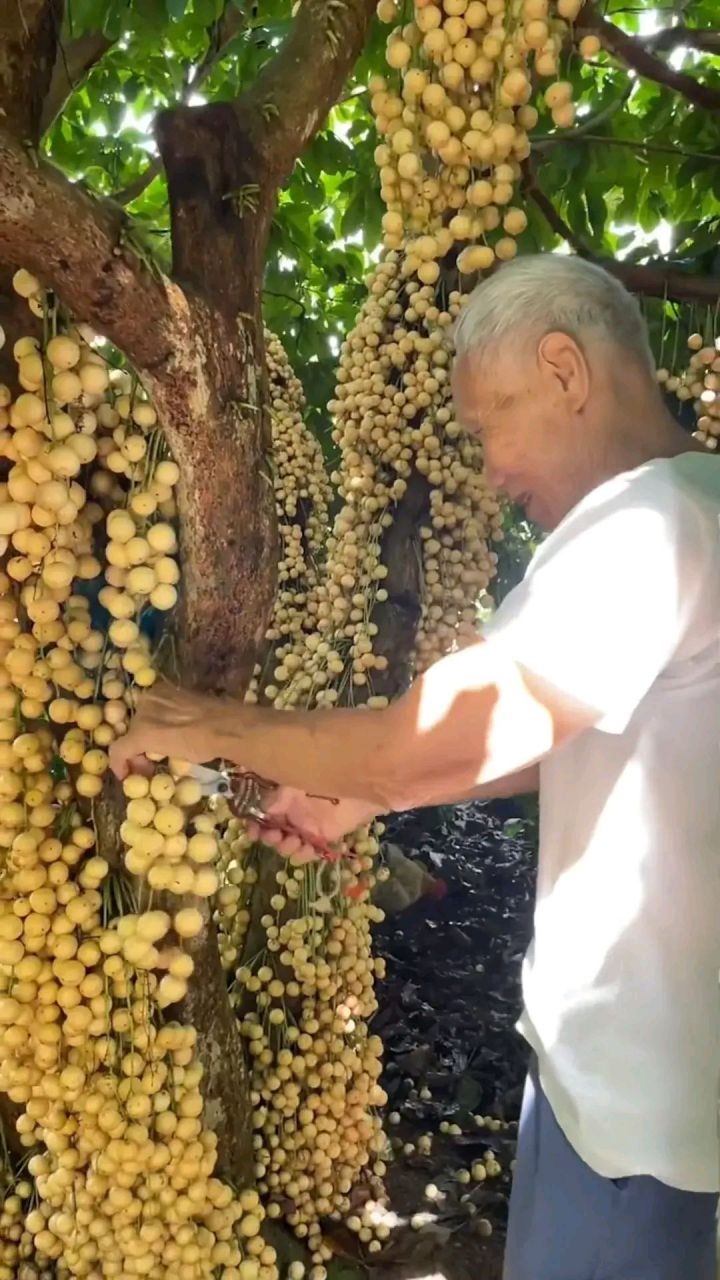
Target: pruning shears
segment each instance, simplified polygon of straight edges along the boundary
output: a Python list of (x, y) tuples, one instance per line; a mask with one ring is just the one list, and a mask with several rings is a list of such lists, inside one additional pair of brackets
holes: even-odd
[[(240, 818), (249, 818), (262, 829), (277, 831), (284, 836), (296, 836), (316, 849), (325, 861), (336, 862), (343, 856), (321, 837), (307, 834), (280, 816), (268, 816), (263, 807), (263, 793), (275, 789), (275, 784), (235, 765), (220, 762), (218, 770), (198, 765), (191, 767), (190, 776), (198, 782), (205, 797), (221, 796), (225, 798), (234, 815)], [(324, 800), (330, 797), (316, 797)]]

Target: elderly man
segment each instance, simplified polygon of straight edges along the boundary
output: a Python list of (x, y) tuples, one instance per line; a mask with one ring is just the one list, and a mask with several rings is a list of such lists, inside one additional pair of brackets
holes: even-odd
[[(576, 257), (540, 256), (517, 259), (475, 290), (457, 326), (454, 395), (459, 421), (482, 440), (488, 476), (550, 532), (523, 581), (504, 601), (480, 642), (435, 664), (397, 703), (382, 711), (337, 710), (287, 714), (165, 688), (145, 695), (128, 734), (113, 747), (112, 765), (121, 776), (146, 750), (205, 761), (223, 756), (283, 785), (269, 809), (286, 814), (306, 834), (334, 839), (373, 813), (529, 789), (540, 780), (541, 840), (534, 938), (524, 963), (521, 1031), (533, 1052), (522, 1115), (506, 1257), (507, 1280), (714, 1280), (714, 1223), (720, 1168), (716, 1122), (720, 1045), (720, 463), (684, 434), (662, 404), (641, 312), (618, 282)], [(298, 793), (360, 798), (333, 807)]]

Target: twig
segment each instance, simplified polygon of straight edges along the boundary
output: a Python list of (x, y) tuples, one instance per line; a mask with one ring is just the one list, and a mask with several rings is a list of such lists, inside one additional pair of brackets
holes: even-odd
[(148, 165), (138, 177), (121, 189), (115, 192), (110, 198), (117, 204), (124, 206), (131, 203), (140, 196), (163, 171), (162, 159), (158, 156), (154, 156)]
[(526, 187), (527, 192), (543, 215), (547, 223), (557, 235), (568, 243), (580, 257), (592, 260), (593, 254), (590, 248), (572, 229), (564, 220), (550, 200), (534, 181), (530, 181)]
[(701, 160), (714, 163), (720, 163), (720, 154), (690, 151), (682, 148), (621, 138), (610, 135), (598, 135), (572, 130), (564, 134), (560, 133), (551, 135), (534, 145), (533, 149), (544, 151), (551, 145), (580, 141), (624, 147), (649, 154), (655, 153)]

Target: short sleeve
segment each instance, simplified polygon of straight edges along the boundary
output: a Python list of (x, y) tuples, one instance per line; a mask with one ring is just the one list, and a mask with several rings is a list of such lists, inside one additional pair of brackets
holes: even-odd
[(675, 655), (690, 643), (704, 586), (717, 571), (717, 535), (713, 543), (711, 520), (687, 489), (675, 484), (665, 463), (656, 463), (608, 482), (580, 503), (540, 547), (522, 583), (508, 594), (484, 633), (522, 666), (572, 701), (598, 714), (598, 727), (608, 732), (621, 733), (641, 700)]

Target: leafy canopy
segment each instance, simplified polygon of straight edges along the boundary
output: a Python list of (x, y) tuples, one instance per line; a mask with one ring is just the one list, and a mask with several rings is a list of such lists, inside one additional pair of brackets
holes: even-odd
[[(560, 73), (572, 82), (580, 116), (572, 131), (557, 131), (545, 111), (533, 138), (536, 178), (577, 241), (599, 255), (622, 255), (642, 262), (660, 256), (713, 273), (720, 272), (720, 116), (700, 110), (664, 85), (639, 79), (616, 59), (601, 54), (586, 65), (569, 49)], [(82, 35), (102, 33), (112, 44), (73, 94), (46, 136), (45, 146), (56, 163), (101, 195), (111, 197), (139, 181), (156, 155), (152, 134), (154, 113), (179, 101), (226, 100), (248, 88), (289, 30), (293, 18), (289, 0), (68, 0), (63, 40), (66, 50)], [(364, 277), (379, 246), (382, 209), (373, 154), (376, 142), (365, 86), (373, 73), (386, 73), (384, 47), (388, 29), (377, 22), (340, 102), (297, 166), (281, 195), (272, 228), (265, 278), (264, 306), (267, 322), (281, 337), (295, 368), (300, 372), (319, 427), (324, 424), (324, 407), (331, 393), (337, 346), (352, 324), (364, 294)], [(169, 218), (165, 181), (156, 163), (152, 182), (126, 207), (152, 237), (159, 256), (169, 262)], [(642, 38), (676, 24), (676, 6), (615, 0), (605, 12), (606, 18)], [(720, 59), (680, 48), (657, 56), (720, 88)], [(558, 236), (532, 201), (527, 202), (529, 225), (520, 242), (521, 252), (557, 246)], [(672, 310), (657, 301), (648, 306), (659, 349), (674, 341)], [(683, 22), (690, 27), (712, 28), (716, 0), (692, 0), (683, 7)], [(702, 321), (685, 307), (683, 331)], [(234, 34), (225, 44), (229, 23)]]

